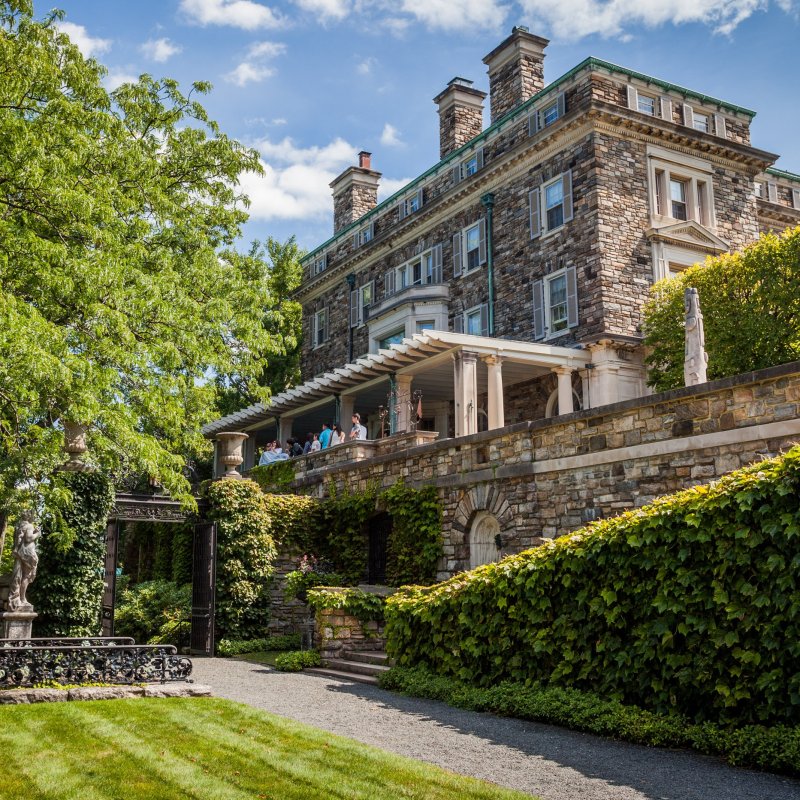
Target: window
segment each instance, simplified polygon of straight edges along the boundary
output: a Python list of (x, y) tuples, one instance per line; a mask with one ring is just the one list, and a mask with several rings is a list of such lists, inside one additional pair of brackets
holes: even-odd
[(424, 321), (417, 321), (415, 328), (417, 333), (421, 333), (428, 330), (435, 330), (435, 324), (433, 320), (426, 320)]
[(540, 280), (533, 281), (533, 309), (534, 339), (540, 339), (555, 337), (578, 325), (578, 314), (576, 272), (574, 267), (569, 267), (553, 273)]
[(665, 224), (667, 220), (694, 221), (711, 228), (715, 227), (715, 222), (712, 169), (708, 162), (693, 156), (679, 154), (657, 146), (649, 146), (648, 151), (649, 164), (648, 168), (652, 215), (657, 219), (653, 219), (653, 225)]
[(682, 179), (670, 179), (670, 207), (671, 215), (674, 219), (683, 220), (687, 220), (687, 181)]
[(389, 349), (390, 345), (401, 343), (405, 337), (405, 329), (402, 328), (386, 336), (379, 341), (379, 349)]
[(421, 187), (415, 194), (400, 201), (398, 205), (399, 213), (399, 219), (402, 220), (407, 216), (419, 211), (423, 204), (423, 190)]
[(475, 174), (483, 168), (483, 148), (478, 148), (474, 153), (452, 168), (453, 183), (456, 184), (462, 180)]
[(554, 102), (542, 110), (542, 120), (545, 127), (553, 123), (559, 116), (558, 103)]
[(562, 92), (555, 97), (551, 102), (532, 113), (529, 118), (529, 135), (533, 135), (540, 130), (550, 125), (565, 114), (565, 94)]
[(672, 111), (672, 101), (669, 97), (664, 95), (658, 96), (645, 93), (640, 93), (635, 86), (628, 84), (626, 88), (627, 94), (627, 105), (629, 109), (654, 117), (659, 117), (669, 122), (673, 122)]
[(705, 114), (694, 112), (693, 117), (693, 126), (696, 130), (708, 133), (710, 130), (710, 123), (709, 116)]
[(350, 292), (350, 323), (351, 327), (357, 327), (364, 324), (368, 318), (369, 306), (373, 304), (374, 288), (374, 281), (371, 281)]
[(315, 257), (313, 264), (312, 273), (315, 276), (319, 274), (324, 271), (327, 267), (327, 255), (328, 254), (324, 253)]
[(478, 163), (478, 159), (477, 154), (462, 163), (462, 176), (467, 177), (477, 173), (479, 168)]
[(529, 194), (531, 238), (535, 238), (542, 234), (557, 229), (573, 218), (572, 175), (569, 171), (543, 184), (539, 189), (534, 189)]
[(371, 241), (374, 237), (374, 222), (373, 222), (357, 231), (353, 236), (353, 245), (355, 249)]
[(419, 285), (438, 284), (442, 282), (441, 272), (442, 252), (442, 245), (439, 244), (423, 253), (418, 257), (386, 273), (384, 279), (384, 296), (388, 297), (409, 287)]
[(313, 347), (317, 348), (326, 342), (328, 338), (328, 330), (327, 309), (321, 309), (314, 314), (313, 321)]
[(456, 315), (454, 319), (454, 332), (459, 333), (465, 333), (470, 335), (483, 336), (488, 336), (488, 304), (481, 304)]
[(642, 113), (652, 116), (656, 116), (656, 98), (645, 94), (637, 93), (637, 110)]
[(486, 262), (486, 243), (485, 220), (481, 219), (480, 221), (466, 228), (453, 236), (454, 277), (475, 270)]
[(755, 190), (755, 196), (759, 198), (764, 198), (764, 184), (760, 182), (755, 182), (754, 186)]

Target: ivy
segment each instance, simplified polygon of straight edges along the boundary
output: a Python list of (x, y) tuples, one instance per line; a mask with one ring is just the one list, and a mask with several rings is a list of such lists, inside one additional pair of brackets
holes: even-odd
[(257, 482), (265, 492), (274, 493), (283, 493), (289, 491), (289, 487), (295, 479), (295, 466), (290, 460), (281, 460), (268, 464), (257, 466), (248, 471), (247, 477)]
[(504, 680), (574, 688), (662, 713), (682, 713), (692, 720), (742, 724), (797, 724), (800, 719), (800, 475), (800, 446), (785, 455), (739, 470), (710, 485), (694, 487), (612, 519), (603, 520), (540, 547), (460, 575), (432, 587), (405, 587), (387, 600), (387, 649), (401, 666), (421, 666), (444, 676), (486, 687)]
[(371, 621), (383, 622), (385, 617), (385, 607), (386, 599), (382, 596), (366, 592), (357, 588), (320, 588), (309, 590), (307, 594), (307, 604), (318, 612), (325, 609), (332, 610), (337, 610), (354, 617), (363, 625)]
[(34, 636), (71, 636), (98, 635), (100, 630), (100, 613), (104, 583), (105, 534), (108, 515), (113, 504), (113, 492), (109, 479), (101, 473), (81, 473), (61, 472), (55, 474), (52, 480), (55, 490), (48, 493), (51, 504), (45, 508), (42, 521), (43, 535), (39, 541), (39, 559), (38, 574), (29, 591), (29, 597), (39, 615), (34, 624)]

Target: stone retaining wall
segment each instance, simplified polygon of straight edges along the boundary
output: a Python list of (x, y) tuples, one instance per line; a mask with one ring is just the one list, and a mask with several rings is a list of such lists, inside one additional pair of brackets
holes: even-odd
[(336, 609), (321, 609), (316, 616), (316, 643), (323, 659), (336, 658), (341, 656), (343, 650), (358, 651), (380, 651), (385, 649), (384, 624), (372, 620), (362, 625), (357, 618)]

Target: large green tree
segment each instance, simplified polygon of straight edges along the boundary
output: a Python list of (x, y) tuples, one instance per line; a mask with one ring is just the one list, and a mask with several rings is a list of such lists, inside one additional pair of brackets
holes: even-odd
[(116, 475), (141, 471), (160, 481), (172, 494), (191, 503), (183, 456), (204, 447), (198, 427), (216, 414), (217, 388), (213, 376), (243, 379), (252, 395), (267, 395), (257, 384), (266, 356), (277, 347), (262, 320), (269, 279), (262, 259), (235, 253), (234, 244), (246, 219), (247, 200), (238, 189), (238, 177), (245, 171), (259, 171), (258, 155), (222, 133), (196, 99), (211, 87), (197, 82), (186, 95), (174, 81), (145, 76), (110, 93), (103, 88), (104, 67), (83, 55), (56, 26), (58, 14), (37, 21), (30, 0), (0, 1), (0, 512), (11, 507), (22, 486), (47, 486), (47, 477), (62, 459), (62, 425), (65, 420), (88, 424), (91, 453), (97, 464)]
[(644, 312), (645, 343), (651, 348), (648, 363), (650, 367), (649, 381), (658, 391), (684, 386), (684, 288), (697, 287), (704, 322), (706, 349), (709, 355), (708, 378), (715, 379), (800, 359), (800, 226), (778, 235), (769, 233), (741, 251), (712, 258), (654, 286)]

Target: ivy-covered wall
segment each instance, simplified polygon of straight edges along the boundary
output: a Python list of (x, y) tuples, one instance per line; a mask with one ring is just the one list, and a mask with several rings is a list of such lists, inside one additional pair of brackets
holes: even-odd
[(39, 541), (39, 563), (37, 577), (30, 587), (29, 597), (39, 615), (34, 624), (34, 636), (71, 636), (98, 635), (100, 630), (100, 610), (102, 602), (106, 523), (113, 501), (113, 489), (107, 477), (100, 473), (81, 473), (61, 472), (52, 477), (57, 488), (64, 488), (67, 492), (51, 492), (50, 496), (64, 501), (45, 509), (42, 522), (43, 535)]

